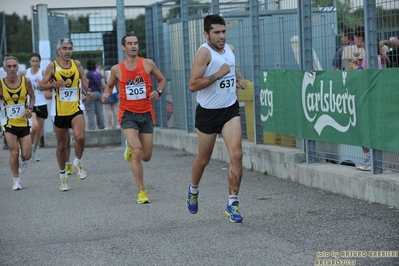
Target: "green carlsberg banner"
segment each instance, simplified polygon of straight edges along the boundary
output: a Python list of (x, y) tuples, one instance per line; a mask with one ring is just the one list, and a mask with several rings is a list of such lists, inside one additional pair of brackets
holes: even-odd
[(381, 150), (399, 152), (399, 69), (384, 69), (380, 70), (319, 71), (311, 73), (300, 70), (260, 70), (260, 94), (261, 112), (260, 117), (264, 131), (284, 134), (312, 140), (325, 141), (360, 146)]

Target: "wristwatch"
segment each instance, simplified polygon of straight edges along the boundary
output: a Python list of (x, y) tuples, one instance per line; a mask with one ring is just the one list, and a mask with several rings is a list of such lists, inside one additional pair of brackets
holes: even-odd
[(82, 89), (82, 94), (85, 96), (87, 96), (87, 93), (92, 91), (91, 90), (89, 87), (88, 89), (85, 90), (87, 91), (83, 90)]
[(162, 90), (158, 89), (157, 91), (159, 95), (159, 97), (161, 97), (163, 92)]

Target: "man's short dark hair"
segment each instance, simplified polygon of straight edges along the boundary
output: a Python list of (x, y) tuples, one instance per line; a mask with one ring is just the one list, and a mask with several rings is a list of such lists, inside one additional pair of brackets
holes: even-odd
[(86, 67), (89, 71), (93, 71), (96, 70), (96, 62), (94, 60), (90, 59), (89, 60), (88, 59), (86, 63)]
[(352, 28), (346, 28), (345, 30), (344, 28), (343, 35), (347, 36), (350, 41), (354, 41), (353, 30)]
[(365, 36), (365, 30), (364, 26), (360, 26), (354, 29), (354, 35), (356, 35), (358, 37), (362, 37), (364, 40)]
[(126, 43), (126, 37), (134, 37), (138, 38), (137, 37), (134, 33), (135, 32), (129, 31), (127, 33), (126, 31), (125, 37), (124, 35), (121, 41), (121, 43), (124, 47)]
[(225, 20), (220, 15), (214, 14), (216, 15), (207, 15), (204, 19), (204, 31), (208, 33), (209, 35), (211, 28), (212, 30), (212, 24), (222, 25), (226, 25)]

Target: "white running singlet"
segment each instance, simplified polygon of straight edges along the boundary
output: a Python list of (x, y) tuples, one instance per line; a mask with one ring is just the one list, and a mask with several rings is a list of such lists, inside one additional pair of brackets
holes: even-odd
[(35, 96), (36, 97), (34, 106), (38, 106), (47, 105), (47, 101), (45, 98), (44, 91), (40, 91), (39, 88), (39, 82), (38, 84), (35, 80), (37, 79), (42, 80), (43, 76), (43, 72), (39, 67), (39, 71), (35, 74), (32, 74), (31, 72), (31, 68), (28, 68), (26, 71), (26, 78), (27, 78), (31, 81), (33, 90), (34, 90)]
[(204, 75), (204, 77), (210, 76), (220, 70), (220, 67), (225, 63), (229, 64), (230, 68), (230, 73), (220, 78), (213, 83), (209, 86), (197, 92), (196, 99), (200, 106), (207, 109), (217, 109), (229, 107), (235, 103), (237, 99), (236, 90), (235, 63), (235, 56), (229, 45), (226, 43), (224, 48), (225, 54), (220, 54), (213, 49), (205, 42), (199, 49), (203, 47), (209, 50), (212, 58), (211, 61), (206, 68)]

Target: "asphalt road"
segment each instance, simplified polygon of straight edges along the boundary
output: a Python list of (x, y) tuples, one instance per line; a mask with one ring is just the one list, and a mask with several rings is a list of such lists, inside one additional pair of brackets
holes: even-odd
[[(112, 147), (86, 148), (83, 163), (89, 177), (81, 182), (73, 175), (69, 179), (70, 192), (59, 192), (59, 177), (54, 148), (40, 148), (38, 152), (42, 160), (38, 162), (30, 162), (26, 172), (21, 175), (23, 190), (11, 191), (12, 180), (8, 162), (9, 150), (0, 150), (0, 265), (199, 265), (320, 265), (317, 263), (347, 263), (343, 265), (399, 265), (399, 210), (310, 188), (256, 172), (245, 171), (239, 196), (241, 213), (245, 217), (242, 224), (231, 224), (223, 213), (228, 199), (227, 163), (212, 160), (206, 170), (200, 185), (199, 210), (194, 216), (186, 210), (185, 204), (194, 156), (178, 150), (154, 147), (152, 162), (145, 163), (145, 180), (151, 203), (142, 206), (136, 203), (137, 189), (128, 163), (124, 162), (123, 156), (124, 146)], [(393, 251), (389, 253), (369, 253), (369, 251)]]

